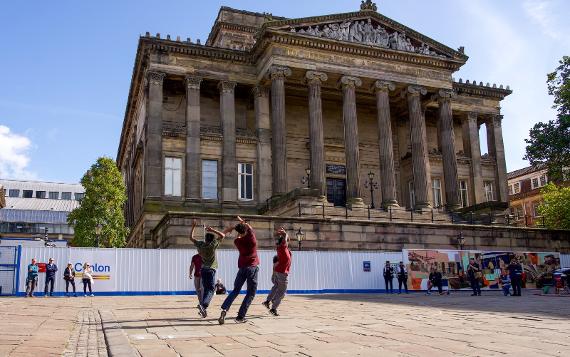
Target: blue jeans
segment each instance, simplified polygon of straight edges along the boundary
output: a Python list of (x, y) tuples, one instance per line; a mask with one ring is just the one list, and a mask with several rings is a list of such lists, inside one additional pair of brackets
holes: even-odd
[(215, 280), (216, 270), (208, 267), (201, 267), (201, 277), (203, 290), (202, 295), (202, 306), (207, 309), (214, 295), (215, 291)]
[(244, 298), (238, 313), (238, 317), (245, 317), (248, 309), (254, 298), (257, 290), (258, 280), (258, 273), (259, 269), (256, 265), (255, 267), (247, 267), (239, 269), (234, 283), (234, 288), (227, 297), (222, 305), (222, 310), (228, 311), (236, 297), (238, 296), (243, 285), (247, 282), (247, 292)]

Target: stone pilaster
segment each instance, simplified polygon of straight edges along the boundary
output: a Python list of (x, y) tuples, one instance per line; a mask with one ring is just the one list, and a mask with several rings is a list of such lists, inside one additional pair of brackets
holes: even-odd
[(478, 114), (474, 112), (469, 112), (467, 115), (467, 119), (469, 143), (469, 149), (471, 160), (471, 172), (473, 180), (473, 188), (472, 190), (475, 204), (486, 202), (483, 184), (481, 160), (481, 155), (479, 131), (478, 120)]
[(273, 194), (277, 195), (288, 193), (287, 180), (287, 158), (285, 104), (285, 78), (291, 75), (291, 70), (286, 67), (274, 66), (269, 71), (269, 76), (271, 80), (272, 132), (272, 152)]
[(455, 139), (453, 123), (453, 119), (451, 105), (451, 100), (454, 95), (453, 90), (440, 90), (437, 96), (439, 107), (439, 125), (443, 165), (446, 202), (448, 209), (454, 210), (460, 207), (459, 185), (458, 181), (457, 160), (455, 148)]
[(237, 175), (236, 148), (236, 135), (235, 112), (235, 89), (236, 83), (228, 81), (221, 81), (218, 86), (220, 93), (220, 109), (222, 126), (223, 138), (222, 165), (222, 198), (223, 202), (233, 202), (237, 201), (237, 190), (238, 186)]
[(490, 122), (493, 134), (494, 148), (496, 163), (497, 192), (497, 200), (501, 202), (509, 202), (508, 191), (507, 172), (503, 139), (502, 128), (503, 115), (494, 115)]
[(149, 71), (147, 75), (148, 85), (147, 117), (144, 168), (145, 198), (154, 198), (161, 197), (164, 191), (163, 186), (163, 178), (164, 174), (163, 170), (162, 147), (162, 121), (163, 99), (163, 82), (166, 74), (161, 72)]
[(258, 138), (257, 149), (257, 166), (256, 170), (257, 196), (257, 200), (261, 205), (272, 196), (272, 171), (271, 132), (269, 96), (269, 91), (268, 87), (258, 86), (253, 89), (256, 126), (256, 133)]
[(185, 179), (185, 197), (191, 199), (199, 199), (201, 196), (200, 188), (201, 176), (201, 167), (200, 163), (201, 157), (200, 134), (200, 85), (202, 81), (202, 77), (190, 76), (186, 76), (186, 125), (187, 129), (186, 142), (186, 156)]
[(356, 87), (362, 85), (362, 81), (358, 77), (343, 76), (339, 83), (342, 88), (343, 96), (343, 118), (344, 130), (345, 152), (347, 178), (346, 191), (347, 205), (351, 206), (363, 206), (363, 201), (361, 197), (359, 156), (359, 143), (355, 91)]
[(384, 81), (376, 81), (373, 85), (372, 89), (376, 92), (377, 114), (378, 135), (380, 166), (380, 182), (382, 197), (382, 207), (398, 207), (396, 192), (396, 185), (394, 163), (393, 145), (392, 134), (390, 109), (389, 96), (389, 91), (393, 91), (395, 87), (393, 83)]
[(412, 155), (412, 165), (414, 188), (416, 203), (415, 208), (419, 209), (431, 207), (429, 196), (429, 184), (430, 180), (429, 163), (429, 159), (427, 149), (426, 128), (420, 96), (428, 93), (425, 88), (418, 86), (409, 86), (407, 89), (407, 96), (410, 121), (410, 135)]
[(322, 111), (321, 90), (321, 83), (327, 81), (328, 77), (326, 73), (312, 71), (308, 71), (305, 77), (309, 87), (309, 120), (310, 142), (310, 166), (311, 170), (310, 181), (310, 187), (319, 191), (320, 196), (326, 196), (325, 165), (324, 139)]

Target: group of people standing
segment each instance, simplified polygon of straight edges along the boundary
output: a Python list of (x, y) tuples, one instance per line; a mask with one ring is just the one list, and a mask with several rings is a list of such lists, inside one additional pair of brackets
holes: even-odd
[[(56, 275), (58, 268), (53, 258), (49, 258), (48, 262), (45, 266), (45, 276), (44, 297), (53, 296)], [(25, 297), (34, 297), (34, 291), (38, 284), (39, 267), (35, 258), (33, 258), (27, 269), (26, 288)], [(75, 282), (76, 272), (71, 263), (68, 263), (65, 269), (64, 268), (63, 278), (66, 284), (66, 296), (70, 297), (69, 287), (71, 284), (73, 292), (73, 296), (77, 297)], [(89, 263), (83, 263), (82, 278), (84, 292), (84, 296), (88, 296), (87, 287), (89, 291), (89, 296), (94, 296), (92, 292), (93, 276), (93, 270)]]
[[(502, 269), (499, 279), (500, 284), (501, 284), (504, 296), (512, 295), (513, 296), (521, 296), (523, 276), (523, 268), (517, 258), (512, 258), (506, 268)], [(467, 275), (473, 292), (471, 296), (481, 296), (481, 282), (483, 278), (482, 270), (479, 264), (475, 260), (474, 258), (471, 258), (467, 270)], [(513, 293), (510, 292), (512, 286)]]
[[(196, 220), (193, 221), (190, 235), (190, 239), (196, 247), (202, 262), (196, 258), (192, 260), (191, 271), (200, 264), (199, 280), (196, 280), (196, 273), (194, 273), (194, 282), (199, 301), (198, 307), (199, 315), (204, 318), (208, 316), (208, 309), (216, 289), (214, 282), (218, 265), (216, 257), (216, 251), (223, 240), (235, 230), (237, 235), (233, 242), (239, 252), (238, 265), (238, 270), (235, 280), (233, 289), (223, 302), (218, 320), (219, 324), (224, 324), (228, 312), (244, 284), (246, 284), (246, 294), (241, 304), (235, 321), (239, 323), (245, 323), (247, 312), (257, 292), (259, 266), (260, 262), (257, 252), (257, 240), (253, 228), (244, 220), (238, 216), (238, 223), (220, 231), (209, 226), (205, 228), (206, 232), (204, 240), (198, 240), (194, 238), (195, 229), (198, 225)], [(291, 264), (291, 255), (288, 245), (288, 236), (284, 228), (276, 230), (277, 262), (274, 266), (274, 271), (272, 279), (274, 285), (267, 299), (263, 304), (275, 316), (279, 315), (277, 310), (287, 289), (287, 277)]]

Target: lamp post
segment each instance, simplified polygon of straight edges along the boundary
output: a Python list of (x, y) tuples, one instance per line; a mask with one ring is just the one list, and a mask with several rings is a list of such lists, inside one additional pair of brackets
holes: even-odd
[(305, 237), (305, 233), (299, 228), (295, 235), (296, 235), (297, 240), (298, 244), (299, 251), (301, 251), (302, 247), (302, 239), (303, 241)]
[(457, 242), (459, 246), (459, 249), (462, 250), (465, 243), (465, 238), (463, 236), (462, 232), (460, 232), (457, 238)]
[(96, 236), (96, 245), (97, 249), (99, 247), (100, 239), (100, 235), (103, 227), (102, 224), (99, 223), (95, 228)]
[(310, 188), (310, 176), (311, 172), (310, 168), (306, 168), (305, 171), (306, 176), (303, 176), (301, 180), (302, 184), (307, 184), (307, 188)]
[(374, 199), (374, 190), (378, 189), (378, 183), (374, 181), (374, 177), (375, 175), (371, 170), (368, 174), (368, 181), (365, 182), (365, 187), (370, 189), (371, 197), (371, 203), (370, 208), (373, 209), (375, 208)]

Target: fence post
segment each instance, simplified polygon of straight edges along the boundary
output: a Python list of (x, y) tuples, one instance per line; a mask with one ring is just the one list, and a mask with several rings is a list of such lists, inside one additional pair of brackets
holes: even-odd
[(324, 220), (325, 217), (325, 205), (323, 202), (322, 209), (322, 214)]
[(392, 221), (392, 208), (390, 205), (389, 210), (389, 217), (391, 223)]
[(432, 207), (431, 214), (431, 222), (434, 223), (434, 211)]
[(345, 219), (348, 219), (348, 205), (345, 204)]
[(451, 222), (452, 224), (455, 223), (453, 211), (451, 214)]
[(370, 205), (368, 207), (368, 220), (372, 219), (371, 218)]
[(300, 201), (298, 205), (298, 209), (299, 217), (303, 216), (302, 215), (301, 209), (301, 205)]
[(474, 222), (473, 217), (474, 215), (472, 210), (470, 213), (470, 224), (473, 224)]
[(410, 219), (412, 223), (413, 221), (413, 210), (415, 209), (411, 208), (410, 213)]
[(545, 223), (545, 217), (543, 214), (542, 219), (542, 224), (543, 228), (546, 228)]
[(510, 226), (510, 214), (507, 214), (506, 219), (507, 217), (507, 226)]
[(492, 225), (493, 223), (493, 218), (491, 210), (489, 213), (489, 224)]

